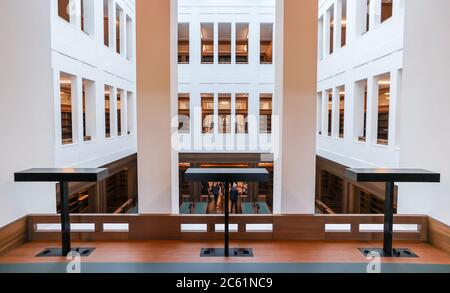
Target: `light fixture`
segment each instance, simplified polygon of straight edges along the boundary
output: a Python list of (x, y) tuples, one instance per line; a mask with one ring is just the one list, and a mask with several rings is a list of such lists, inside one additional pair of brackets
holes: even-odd
[(391, 81), (389, 80), (381, 80), (377, 83), (380, 85), (390, 85), (391, 83)]

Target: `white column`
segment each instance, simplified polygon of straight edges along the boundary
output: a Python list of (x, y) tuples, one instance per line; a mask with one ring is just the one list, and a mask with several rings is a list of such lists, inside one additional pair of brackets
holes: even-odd
[(214, 64), (218, 64), (219, 48), (219, 34), (218, 23), (216, 22), (215, 21), (213, 25), (214, 29)]
[(355, 113), (355, 101), (354, 103), (355, 95), (355, 82), (345, 83), (345, 114), (344, 118), (345, 120), (344, 124), (345, 134), (344, 139), (348, 142), (350, 143), (354, 141), (355, 126), (355, 122), (354, 120), (355, 116), (351, 113)]
[(248, 134), (249, 138), (249, 149), (253, 151), (253, 150), (257, 150), (258, 146), (259, 136), (260, 131), (259, 128), (259, 122), (260, 100), (260, 94), (256, 87), (251, 87), (249, 93), (249, 101), (248, 99), (249, 107), (249, 122), (248, 120), (249, 132)]
[(353, 132), (353, 140), (358, 141), (359, 137), (363, 135), (364, 127), (364, 97), (365, 85), (364, 87), (365, 80), (355, 83), (354, 89), (352, 94), (353, 106)]
[(218, 141), (219, 129), (219, 107), (218, 96), (218, 92), (214, 93), (214, 142), (216, 142)]
[(121, 10), (120, 11), (120, 16), (119, 14), (120, 20), (120, 51), (122, 56), (127, 56), (126, 49), (127, 51), (126, 40), (127, 36), (126, 35), (126, 15), (123, 9)]
[(335, 49), (343, 47), (342, 46), (342, 36), (341, 38), (342, 32), (342, 28), (341, 30), (342, 22), (342, 0), (338, 0), (335, 2), (334, 11), (335, 15), (334, 26), (334, 39)]
[(399, 136), (397, 131), (398, 127), (399, 115), (399, 108), (401, 93), (401, 74), (400, 70), (394, 70), (390, 72), (391, 82), (390, 90), (389, 113), (389, 147), (393, 150), (398, 146), (398, 142)]
[[(284, 0), (284, 17), (283, 26), (279, 26), (279, 18), (277, 25), (277, 36), (282, 33), (281, 38), (277, 38), (277, 45), (281, 43), (283, 50), (275, 56), (277, 65), (276, 73), (277, 99), (281, 99), (282, 105), (281, 127), (282, 131), (282, 141), (280, 153), (275, 164), (275, 185), (280, 184), (281, 190), (274, 189), (274, 212), (288, 213), (313, 214), (315, 210), (315, 178), (316, 146), (316, 112), (311, 110), (315, 108), (316, 103), (317, 75), (317, 23), (318, 1)], [(276, 201), (281, 195), (281, 202)], [(277, 1), (278, 5), (283, 1)]]
[(358, 9), (360, 9), (360, 5), (361, 5), (359, 1), (347, 1), (347, 44), (353, 44), (354, 41), (358, 34), (359, 37), (359, 28), (361, 27), (357, 26), (361, 23), (361, 16)]
[(96, 82), (90, 81), (89, 83), (88, 81), (88, 85), (86, 88), (86, 108), (87, 122), (86, 120), (87, 125), (88, 133), (92, 138), (94, 141), (97, 137), (97, 129), (96, 124), (97, 118), (96, 95)]
[(122, 97), (122, 130), (123, 136), (127, 136), (129, 127), (128, 126), (128, 92), (127, 90), (123, 90)]
[(81, 78), (77, 76), (72, 76), (71, 80), (72, 80), (71, 90), (72, 94), (71, 96), (72, 100), (72, 133), (73, 143), (75, 144), (79, 143), (83, 141), (82, 136), (82, 103)]
[(376, 145), (377, 141), (378, 129), (377, 131), (378, 123), (378, 83), (379, 77), (369, 77), (368, 82), (368, 92), (367, 103), (368, 107), (367, 112), (367, 142), (374, 144)]
[(234, 20), (231, 24), (231, 64), (236, 64), (236, 43), (237, 39), (236, 32), (236, 23)]
[(61, 146), (62, 142), (62, 127), (61, 106), (61, 99), (60, 78), (60, 71), (55, 69), (53, 71), (53, 78), (54, 82), (53, 87), (54, 100), (55, 120), (56, 120), (54, 132), (55, 140), (55, 146)]
[(381, 20), (381, 0), (370, 0), (370, 13), (369, 30), (373, 30), (374, 28), (380, 24)]
[(323, 16), (319, 19), (318, 24), (318, 48), (319, 60), (322, 60), (324, 55), (324, 20)]
[(116, 4), (115, 0), (109, 0), (108, 10), (109, 20), (108, 25), (109, 23), (109, 45), (115, 52), (116, 50)]
[(117, 137), (118, 132), (117, 125), (117, 91), (118, 91), (116, 87), (111, 87), (110, 101), (111, 105), (110, 110), (110, 121), (111, 137)]
[(200, 93), (197, 86), (193, 83), (190, 93), (190, 100), (191, 122), (191, 142), (193, 143), (193, 147), (195, 151), (201, 150), (203, 142), (202, 137), (202, 115), (201, 98)]
[(329, 9), (327, 10), (324, 15), (324, 35), (323, 33), (324, 41), (324, 47), (323, 45), (324, 53), (323, 55), (325, 59), (325, 57), (330, 55), (330, 45), (331, 47), (330, 38), (331, 31), (330, 28), (330, 18), (331, 18)]
[(69, 3), (69, 13), (70, 23), (74, 25), (79, 29), (81, 29), (81, 0), (70, 0)]
[(84, 18), (84, 30), (90, 35), (94, 35), (95, 29), (95, 11), (94, 4), (95, 0), (80, 0), (85, 2), (83, 2), (84, 12), (83, 10)]
[[(191, 66), (195, 66), (196, 67), (200, 66), (201, 60), (201, 26), (200, 22), (196, 21), (192, 21), (191, 23), (190, 21), (190, 33), (191, 37), (190, 44), (191, 49), (190, 54), (190, 62)], [(194, 20), (199, 18), (199, 14), (196, 12), (193, 16)]]
[[(171, 25), (176, 25), (177, 21), (173, 11), (176, 7), (176, 1), (158, 0), (144, 1), (136, 1), (137, 41), (137, 67), (138, 119), (138, 164), (139, 212), (145, 214), (160, 213), (172, 213), (177, 203), (173, 195), (176, 189), (173, 183), (177, 177), (173, 172), (177, 170), (177, 163), (172, 153), (171, 140), (171, 127), (170, 123), (172, 95), (178, 91), (172, 85), (177, 79), (175, 48), (171, 47), (172, 40), (176, 37), (172, 35)], [(158, 42), (154, 42), (151, 36), (159, 35)]]
[(332, 107), (333, 111), (332, 116), (332, 137), (336, 137), (339, 135), (339, 131), (340, 105), (340, 101), (339, 88), (334, 87), (332, 91), (333, 93), (333, 100)]
[(322, 93), (322, 134), (323, 136), (327, 136), (328, 134), (328, 121), (329, 117), (328, 113), (329, 101), (328, 90), (324, 90)]
[(237, 142), (237, 138), (236, 129), (237, 131), (236, 123), (237, 119), (236, 118), (236, 93), (231, 93), (231, 134), (226, 135), (226, 144), (227, 150), (232, 150), (236, 149)]

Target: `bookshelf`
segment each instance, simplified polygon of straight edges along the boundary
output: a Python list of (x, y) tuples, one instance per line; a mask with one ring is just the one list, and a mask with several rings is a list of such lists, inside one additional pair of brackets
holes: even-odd
[(378, 116), (378, 135), (377, 140), (378, 138), (378, 144), (386, 145), (388, 144), (389, 132), (389, 111), (388, 107), (380, 107), (379, 113)]
[(69, 144), (73, 143), (73, 134), (72, 115), (71, 106), (69, 105), (62, 105), (61, 112), (61, 123), (62, 139), (62, 143), (65, 144)]
[[(78, 214), (87, 213), (89, 212), (89, 194), (88, 190), (84, 190), (80, 192), (75, 194), (74, 194), (69, 197), (69, 209), (70, 213)], [(61, 204), (58, 200), (57, 209), (58, 213), (61, 213)]]

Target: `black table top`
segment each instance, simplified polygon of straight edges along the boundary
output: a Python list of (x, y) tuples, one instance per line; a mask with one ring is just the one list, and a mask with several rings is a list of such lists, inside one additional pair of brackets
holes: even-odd
[(65, 168), (48, 168), (46, 169), (31, 169), (20, 172), (15, 173), (15, 182), (98, 182), (104, 180), (109, 175), (108, 169), (98, 168), (83, 168), (79, 169)]
[(186, 171), (185, 176), (185, 180), (189, 182), (236, 182), (240, 181), (249, 182), (265, 182), (269, 181), (269, 173), (266, 169), (260, 168), (249, 169), (245, 168), (229, 168), (217, 169), (195, 168), (191, 168)]
[(350, 179), (359, 182), (393, 182), (428, 183), (436, 183), (440, 182), (440, 174), (425, 170), (421, 169), (400, 169), (378, 168), (365, 168), (361, 169), (347, 169), (347, 174)]

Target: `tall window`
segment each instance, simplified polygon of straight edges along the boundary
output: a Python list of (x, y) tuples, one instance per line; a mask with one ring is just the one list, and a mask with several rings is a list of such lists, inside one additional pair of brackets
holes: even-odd
[(346, 98), (345, 86), (341, 86), (343, 87), (338, 88), (339, 96), (339, 136), (340, 138), (344, 138), (345, 132), (345, 96)]
[(260, 63), (263, 64), (272, 64), (273, 60), (273, 23), (261, 23), (260, 28)]
[(322, 92), (319, 92), (317, 95), (317, 131), (318, 135), (322, 135), (322, 126), (323, 108), (323, 96)]
[(132, 60), (134, 55), (134, 23), (132, 19), (128, 16), (126, 16), (126, 31), (127, 49), (126, 47), (127, 58), (128, 60)]
[(355, 85), (355, 89), (357, 96), (355, 103), (355, 125), (356, 137), (358, 141), (362, 142), (366, 142), (367, 136), (367, 122), (368, 100), (368, 83), (367, 79), (357, 82)]
[(83, 78), (82, 83), (82, 97), (83, 119), (83, 139), (85, 142), (93, 140), (95, 132), (95, 86), (94, 82)]
[(328, 131), (327, 130), (328, 136), (332, 136), (333, 132), (333, 92), (334, 91), (330, 90), (326, 93), (328, 93), (328, 123), (327, 127)]
[(222, 134), (230, 134), (231, 132), (231, 94), (219, 94), (219, 133)]
[(206, 134), (210, 134), (214, 133), (214, 95), (212, 94), (202, 94), (202, 133)]
[(178, 132), (181, 133), (189, 133), (190, 131), (190, 95), (188, 94), (179, 94), (178, 103)]
[(236, 133), (241, 134), (248, 134), (248, 94), (237, 94), (236, 97)]
[(370, 10), (371, 10), (370, 6), (371, 0), (363, 0), (365, 5), (364, 6), (364, 11), (363, 11), (365, 16), (364, 19), (364, 25), (363, 34), (369, 31), (370, 27)]
[(210, 64), (214, 63), (214, 24), (212, 23), (202, 23), (201, 26), (201, 60), (202, 64)]
[(381, 5), (381, 22), (383, 22), (389, 19), (393, 16), (393, 0), (382, 0)]
[(110, 139), (111, 135), (111, 99), (112, 87), (108, 86), (105, 86), (104, 94), (105, 98), (105, 137)]
[(236, 63), (239, 64), (248, 64), (249, 62), (249, 24), (247, 23), (236, 23)]
[(189, 23), (179, 23), (178, 26), (178, 63), (181, 64), (189, 64), (190, 60), (190, 42), (189, 35), (190, 37), (189, 30)]
[(116, 9), (116, 52), (120, 54), (122, 53), (123, 43), (122, 45), (123, 37), (121, 34), (122, 32), (122, 24), (123, 26), (122, 19), (122, 15), (123, 11), (117, 4)]
[(110, 45), (110, 39), (109, 20), (109, 0), (103, 0), (103, 19), (104, 37), (104, 45), (109, 47)]
[(73, 83), (74, 77), (68, 74), (64, 73), (60, 73), (60, 94), (61, 116), (62, 145), (72, 144), (74, 142), (73, 137), (73, 131), (74, 127), (73, 122), (73, 97), (74, 85)]
[(334, 5), (333, 5), (328, 9), (329, 19), (329, 45), (329, 52), (331, 55), (334, 51), (334, 36), (335, 20), (334, 9)]
[(127, 95), (127, 133), (128, 135), (132, 135), (134, 133), (135, 121), (135, 102), (134, 95), (132, 92), (128, 92)]
[(391, 84), (391, 79), (389, 73), (382, 75), (377, 78), (378, 82), (378, 120), (377, 143), (383, 145), (388, 145), (389, 137), (389, 120), (390, 114), (389, 110), (390, 106)]
[(68, 22), (70, 22), (70, 0), (58, 0), (58, 15), (63, 19)]
[(231, 64), (231, 23), (220, 23), (218, 24), (219, 34), (219, 63), (222, 64)]
[(120, 136), (122, 135), (122, 112), (123, 114), (122, 107), (122, 90), (118, 89), (116, 94), (117, 96), (117, 135)]
[(343, 47), (346, 45), (347, 39), (347, 0), (340, 0), (342, 1), (341, 4), (341, 47)]
[(272, 94), (261, 94), (260, 97), (260, 133), (263, 134), (271, 134), (272, 132), (272, 123), (273, 99)]
[(318, 54), (319, 60), (323, 60), (323, 55), (324, 37), (323, 39), (324, 33), (324, 21), (323, 17), (321, 17), (318, 22)]
[(81, 9), (81, 28), (85, 33), (89, 35), (93, 35), (94, 33), (94, 1), (96, 0), (82, 0), (80, 1)]

